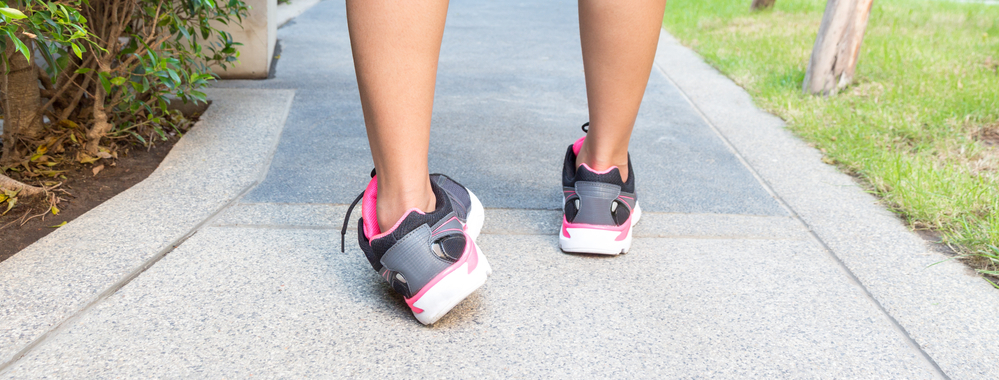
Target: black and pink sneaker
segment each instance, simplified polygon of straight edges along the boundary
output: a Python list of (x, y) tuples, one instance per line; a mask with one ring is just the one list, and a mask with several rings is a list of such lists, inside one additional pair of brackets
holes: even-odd
[[(418, 320), (424, 324), (433, 324), (461, 301), (484, 284), (491, 271), (490, 265), (474, 241), (481, 230), (484, 219), (483, 207), (474, 194), (447, 176), (436, 174), (431, 175), (431, 185), (436, 197), (436, 211), (427, 213), (412, 208), (388, 231), (380, 231), (375, 207), (377, 198), (377, 181), (374, 172), (367, 188), (351, 205), (347, 213), (347, 220), (357, 201), (362, 200), (362, 217), (358, 223), (358, 242), (373, 268), (386, 280), (393, 289), (402, 295)], [(342, 232), (346, 234), (346, 219)]]
[[(561, 249), (566, 252), (615, 255), (629, 252), (632, 239), (632, 227), (639, 221), (641, 214), (635, 190), (635, 174), (629, 158), (628, 166), (629, 176), (627, 181), (622, 181), (619, 168), (615, 166), (603, 171), (597, 171), (584, 164), (577, 169), (575, 165), (577, 156), (586, 137), (584, 136), (568, 147), (564, 163), (563, 175), (564, 213), (559, 241)], [(583, 126), (585, 131), (588, 123)]]

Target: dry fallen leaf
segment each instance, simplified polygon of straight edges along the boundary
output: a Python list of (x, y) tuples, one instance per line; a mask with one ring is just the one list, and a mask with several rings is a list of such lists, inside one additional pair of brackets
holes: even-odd
[(67, 224), (67, 221), (64, 221), (57, 225), (51, 226), (49, 227), (51, 228), (58, 228), (63, 226)]
[(98, 165), (92, 169), (94, 176), (96, 176), (100, 171), (104, 169), (104, 165)]
[(80, 155), (79, 162), (84, 164), (91, 163), (92, 163), (100, 159), (96, 157), (92, 157), (86, 154), (81, 153)]
[(105, 159), (110, 158), (113, 156), (109, 153), (104, 151), (101, 151), (97, 153), (97, 157)]

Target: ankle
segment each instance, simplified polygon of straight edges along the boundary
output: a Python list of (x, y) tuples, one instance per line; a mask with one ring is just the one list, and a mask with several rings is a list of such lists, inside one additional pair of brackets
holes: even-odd
[(384, 232), (388, 231), (413, 208), (425, 213), (433, 212), (436, 208), (436, 198), (430, 186), (428, 178), (426, 186), (408, 191), (393, 191), (393, 189), (379, 189), (376, 206), (377, 210), (377, 217), (380, 231)]
[(585, 142), (577, 155), (575, 164), (577, 169), (585, 163), (591, 169), (597, 171), (604, 171), (616, 166), (621, 174), (622, 181), (627, 181), (628, 177), (628, 155), (626, 150), (623, 154), (594, 154), (588, 149), (587, 142)]

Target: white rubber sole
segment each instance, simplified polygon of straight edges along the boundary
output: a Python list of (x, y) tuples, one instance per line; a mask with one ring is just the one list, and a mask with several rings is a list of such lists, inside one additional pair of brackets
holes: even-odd
[(474, 241), (480, 233), (484, 223), (484, 209), (480, 201), (470, 190), (471, 207), (466, 221), (465, 230), (466, 235), (471, 238), (476, 251), (478, 263), (475, 269), (468, 273), (468, 262), (462, 265), (450, 273), (438, 282), (412, 305), (424, 311), (414, 314), (418, 321), (426, 325), (433, 324), (445, 315), (459, 303), (484, 284), (487, 278), (492, 272), (491, 266), (482, 252)]
[(571, 237), (567, 238), (561, 232), (559, 235), (560, 248), (565, 252), (576, 253), (586, 253), (608, 255), (616, 255), (627, 253), (630, 249), (634, 227), (641, 218), (641, 210), (637, 203), (631, 218), (631, 225), (624, 240), (617, 241), (616, 238), (621, 234), (618, 232), (598, 229), (582, 228), (565, 228)]
[(467, 261), (435, 284), (412, 305), (424, 311), (414, 314), (418, 321), (426, 325), (433, 324), (445, 315), (459, 303), (484, 284), (488, 276), (491, 272), (491, 268), (485, 257), (474, 242), (478, 261), (477, 267), (469, 273)]
[(477, 239), (477, 238), (480, 233), (484, 223), (484, 209), (478, 198), (470, 191), (468, 192), (471, 202), (471, 207), (466, 221), (465, 230), (466, 234), (473, 240)]

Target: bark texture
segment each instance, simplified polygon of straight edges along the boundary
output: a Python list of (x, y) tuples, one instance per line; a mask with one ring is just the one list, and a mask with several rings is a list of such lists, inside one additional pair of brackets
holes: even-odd
[(28, 185), (10, 178), (0, 173), (0, 193), (4, 190), (10, 190), (19, 192), (19, 195), (32, 196), (45, 193), (43, 189), (38, 187)]
[(753, 0), (751, 5), (751, 9), (754, 10), (761, 10), (770, 8), (774, 5), (775, 1), (776, 0)]
[(873, 0), (829, 0), (826, 7), (803, 83), (803, 91), (810, 94), (833, 95), (839, 90), (852, 83), (861, 45), (871, 9)]
[[(133, 1), (116, 0), (116, 1), (93, 2), (91, 7), (84, 8), (83, 14), (93, 13), (91, 20), (98, 20), (102, 22), (95, 22), (93, 30), (105, 51), (101, 53), (95, 53), (98, 70), (101, 74), (108, 75), (112, 69), (112, 63), (115, 58), (120, 47), (118, 39), (129, 25), (129, 20), (132, 16), (135, 5)], [(106, 105), (110, 94), (107, 94), (99, 81), (95, 79), (96, 90), (94, 95), (92, 111), (94, 123), (87, 133), (87, 141), (84, 149), (92, 155), (97, 154), (100, 148), (100, 140), (112, 130), (113, 126), (109, 121)], [(114, 98), (111, 103), (115, 103)]]
[[(42, 106), (38, 76), (38, 68), (33, 62), (29, 62), (21, 53), (14, 50), (14, 43), (8, 41), (7, 48), (3, 53), (6, 59), (6, 64), (0, 63), (0, 96), (2, 102), (4, 113), (3, 155), (0, 159), (0, 165), (10, 162), (16, 158), (15, 150), (20, 139), (34, 140), (43, 132), (42, 119), (35, 115)], [(30, 48), (32, 45), (30, 40), (24, 39), (25, 44)]]

